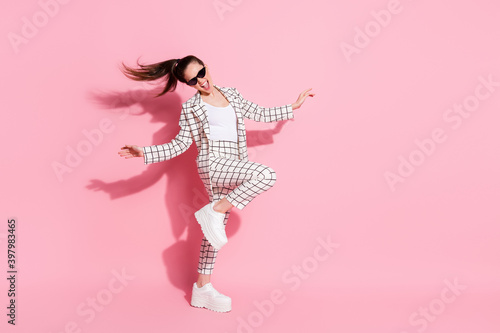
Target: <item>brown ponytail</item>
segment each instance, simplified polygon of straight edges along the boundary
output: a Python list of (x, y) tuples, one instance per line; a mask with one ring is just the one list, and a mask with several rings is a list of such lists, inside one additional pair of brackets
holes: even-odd
[(155, 97), (158, 97), (170, 91), (175, 91), (177, 84), (177, 80), (186, 83), (184, 76), (184, 72), (188, 65), (193, 62), (197, 62), (204, 67), (204, 63), (200, 59), (192, 55), (190, 55), (180, 59), (171, 59), (166, 61), (150, 64), (142, 65), (137, 61), (138, 68), (134, 69), (122, 63), (123, 68), (119, 68), (125, 76), (136, 81), (153, 81), (165, 77), (167, 82), (163, 91)]

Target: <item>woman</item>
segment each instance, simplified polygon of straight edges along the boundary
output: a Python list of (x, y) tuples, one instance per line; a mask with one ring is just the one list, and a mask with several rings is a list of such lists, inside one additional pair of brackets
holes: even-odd
[(245, 130), (243, 118), (266, 122), (278, 121), (293, 118), (293, 110), (299, 108), (308, 96), (314, 96), (309, 89), (302, 92), (295, 103), (279, 107), (264, 108), (244, 99), (235, 88), (219, 87), (214, 84), (207, 66), (197, 57), (191, 55), (180, 59), (175, 59), (148, 65), (138, 64), (140, 68), (134, 69), (123, 64), (122, 72), (129, 78), (138, 81), (151, 81), (166, 77), (166, 87), (157, 97), (175, 89), (178, 80), (196, 89), (196, 94), (183, 104), (179, 123), (180, 131), (173, 140), (165, 144), (142, 147), (134, 145), (126, 145), (118, 152), (124, 158), (143, 157), (146, 164), (164, 161), (179, 155), (186, 151), (194, 141), (198, 149), (197, 164), (200, 177), (209, 195), (209, 203), (194, 214), (201, 227), (204, 237), (202, 241), (198, 269), (198, 280), (193, 286), (191, 305), (221, 312), (231, 311), (231, 299), (215, 290), (210, 280), (218, 250), (227, 243), (225, 228), (231, 207), (242, 209), (254, 198), (274, 185), (276, 178), (275, 171), (264, 165), (248, 161)]

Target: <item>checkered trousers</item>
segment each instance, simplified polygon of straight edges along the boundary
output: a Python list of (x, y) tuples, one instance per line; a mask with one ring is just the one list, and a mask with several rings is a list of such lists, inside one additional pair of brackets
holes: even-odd
[[(241, 160), (239, 158), (237, 142), (217, 140), (209, 140), (210, 147), (209, 166), (213, 192), (213, 200), (217, 201), (225, 197), (232, 204), (239, 209), (242, 209), (258, 195), (272, 187), (276, 180), (276, 174), (273, 169), (261, 164), (253, 162)], [(205, 237), (202, 240), (198, 268), (199, 274), (212, 274), (218, 250), (214, 249)], [(230, 211), (225, 214), (224, 225), (226, 225)]]

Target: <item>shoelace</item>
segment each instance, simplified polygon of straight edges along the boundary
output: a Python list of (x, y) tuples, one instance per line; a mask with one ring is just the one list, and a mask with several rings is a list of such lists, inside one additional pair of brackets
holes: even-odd
[(212, 288), (212, 290), (217, 296), (221, 296), (221, 293), (219, 292), (214, 288)]
[(222, 294), (216, 290), (213, 286), (214, 285), (209, 285), (211, 291), (215, 293), (217, 297), (218, 296), (222, 296), (224, 297), (226, 296)]

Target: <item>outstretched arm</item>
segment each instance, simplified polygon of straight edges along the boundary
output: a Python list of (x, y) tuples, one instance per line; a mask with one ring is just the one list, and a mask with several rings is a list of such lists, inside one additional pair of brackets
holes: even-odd
[(262, 107), (257, 104), (247, 100), (240, 94), (238, 90), (234, 88), (234, 90), (240, 100), (242, 107), (243, 112), (243, 116), (254, 121), (266, 122), (281, 121), (279, 120), (294, 119), (293, 110), (299, 108), (303, 103), (308, 96), (315, 96), (309, 92), (312, 88), (305, 91), (300, 94), (299, 97), (295, 103), (282, 106), (278, 107)]
[(268, 108), (260, 106), (257, 104), (247, 100), (242, 96), (236, 88), (234, 89), (241, 104), (242, 112), (244, 117), (255, 121), (262, 122), (272, 122), (289, 119), (293, 119), (292, 104), (288, 104), (283, 106), (277, 107), (270, 107)]
[(142, 147), (142, 150), (144, 158), (144, 164), (148, 164), (160, 162), (173, 158), (181, 154), (187, 150), (191, 145), (193, 141), (192, 137), (187, 120), (186, 110), (183, 106), (181, 113), (179, 122), (180, 130), (174, 139), (167, 143), (159, 145), (155, 145)]
[(160, 145), (155, 145), (142, 147), (134, 145), (126, 145), (117, 153), (121, 156), (127, 158), (140, 157), (144, 157), (144, 164), (160, 162), (170, 159), (179, 155), (186, 151), (192, 143), (192, 138), (186, 118), (186, 111), (183, 107), (179, 122), (180, 130), (174, 139), (167, 143)]

